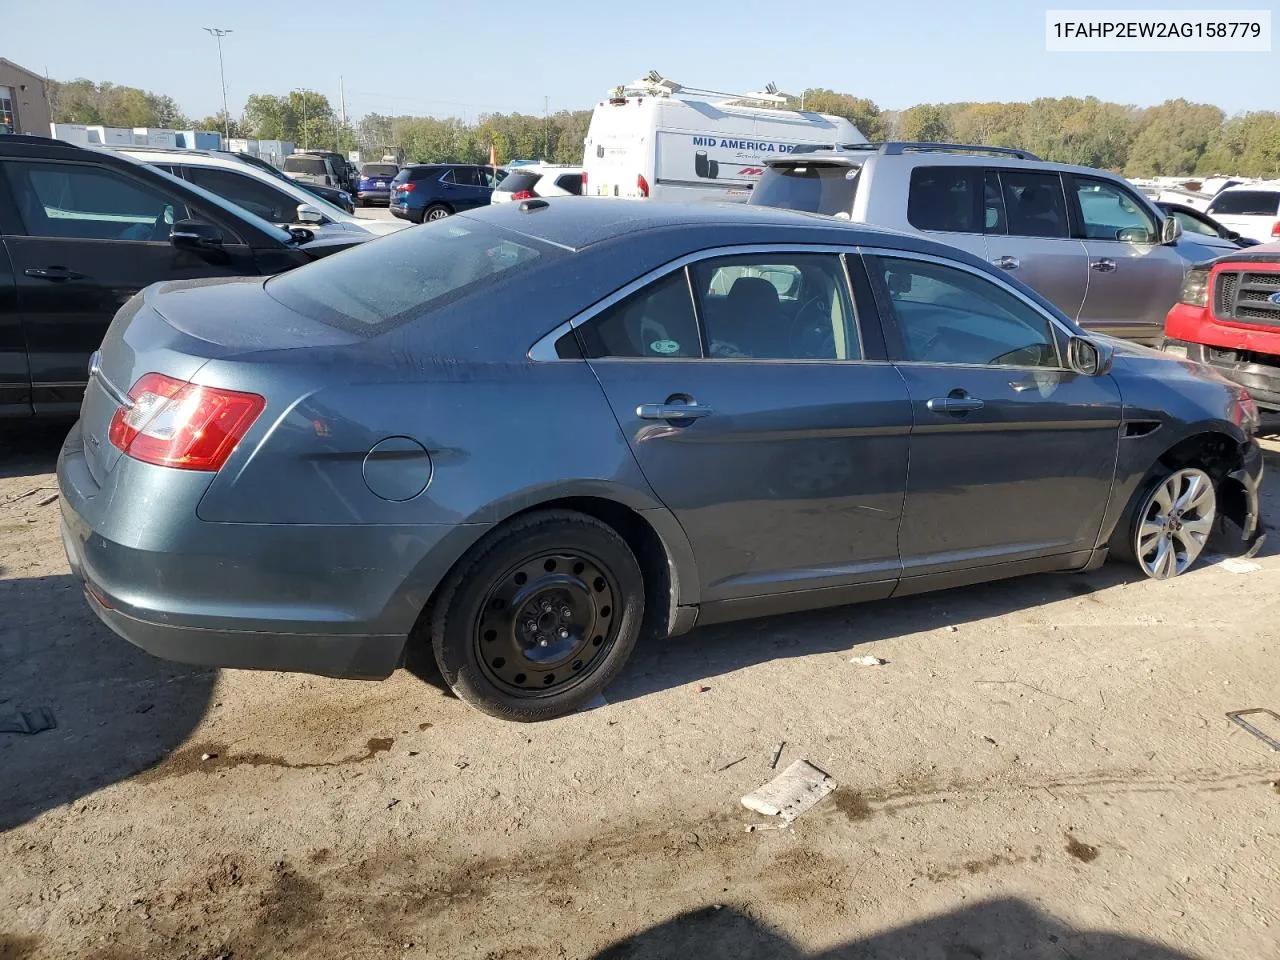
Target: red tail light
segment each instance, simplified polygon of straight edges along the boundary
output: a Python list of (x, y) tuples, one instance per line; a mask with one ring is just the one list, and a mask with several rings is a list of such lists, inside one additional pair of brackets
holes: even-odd
[(517, 201), (533, 199), (534, 195), (532, 191), (527, 189), (513, 192), (510, 199)]
[(643, 175), (637, 175), (637, 187), (640, 191), (640, 195), (645, 198), (649, 197), (650, 191), (649, 185)]
[(152, 464), (190, 470), (218, 471), (264, 408), (265, 398), (255, 394), (195, 385), (157, 373), (148, 373), (138, 380), (128, 394), (132, 405), (118, 408), (109, 426), (109, 441), (132, 458)]
[(585, 170), (581, 175), (581, 179), (582, 189), (585, 194), (588, 183), (588, 175)]
[(1280, 221), (1275, 221), (1271, 230), (1271, 237), (1274, 241), (1280, 239)]
[(411, 192), (415, 189), (415, 184), (411, 182), (407, 182), (395, 186), (394, 190), (398, 191)]

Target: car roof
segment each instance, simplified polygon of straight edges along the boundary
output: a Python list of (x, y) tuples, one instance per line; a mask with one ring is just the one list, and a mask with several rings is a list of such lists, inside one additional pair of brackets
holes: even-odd
[(576, 251), (635, 234), (692, 228), (754, 228), (761, 243), (800, 242), (883, 245), (913, 249), (947, 249), (949, 256), (960, 259), (968, 257), (963, 252), (898, 231), (851, 223), (826, 216), (731, 202), (705, 202), (685, 203), (630, 199), (562, 197), (486, 206), (459, 216), (486, 222), (566, 249)]
[(938, 143), (888, 142), (867, 145), (863, 148), (818, 149), (790, 153), (765, 161), (766, 166), (822, 165), (851, 167), (863, 165), (873, 158), (893, 157), (906, 159), (910, 166), (938, 166), (942, 165), (981, 166), (1071, 173), (1117, 180), (1124, 179), (1108, 171), (1095, 168), (1044, 160), (1029, 152), (1010, 148)]
[(1280, 180), (1266, 180), (1250, 183), (1242, 183), (1223, 188), (1215, 197), (1227, 192), (1241, 192), (1261, 190), (1264, 191), (1276, 191), (1280, 190)]

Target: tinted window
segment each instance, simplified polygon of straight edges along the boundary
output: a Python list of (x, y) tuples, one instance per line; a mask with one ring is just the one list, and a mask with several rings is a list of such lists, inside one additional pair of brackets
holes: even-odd
[(364, 177), (394, 177), (399, 171), (398, 165), (393, 164), (372, 163), (363, 165), (360, 169), (360, 175)]
[(328, 173), (324, 158), (319, 157), (302, 155), (291, 155), (285, 158), (283, 168), (285, 172), (322, 176)]
[(1280, 206), (1280, 192), (1263, 190), (1246, 190), (1242, 189), (1220, 193), (1209, 205), (1208, 212), (1215, 215), (1254, 216), (1276, 216)]
[(299, 201), (270, 185), (238, 173), (216, 169), (190, 166), (185, 168), (186, 179), (273, 223), (291, 223), (297, 220), (296, 210)]
[(502, 192), (517, 192), (531, 189), (541, 178), (540, 174), (525, 172), (512, 172), (497, 188)]
[(835, 254), (754, 254), (701, 261), (690, 268), (710, 357), (721, 358), (857, 360), (861, 353), (841, 259)]
[(576, 195), (580, 195), (582, 188), (582, 176), (579, 172), (574, 174), (562, 174), (556, 181), (556, 185), (570, 193)]
[(1218, 230), (1192, 213), (1185, 209), (1171, 209), (1165, 208), (1167, 213), (1177, 220), (1185, 232), (1202, 235), (1216, 237), (1220, 236)]
[(427, 230), (405, 230), (348, 250), (273, 278), (264, 287), (270, 295), (293, 310), (318, 320), (368, 336), (423, 316), (433, 308), (455, 301), (495, 282), (495, 278), (514, 276), (546, 253), (532, 246), (508, 239), (506, 235), (481, 224), (452, 222)]
[(695, 358), (701, 356), (701, 345), (685, 272), (679, 270), (645, 287), (604, 311), (579, 329), (585, 355), (592, 358)]
[(1081, 177), (1073, 177), (1076, 194), (1080, 207), (1085, 239), (1118, 240), (1146, 243), (1154, 242), (1157, 236), (1156, 224), (1133, 195), (1111, 182)]
[(176, 220), (186, 217), (186, 208), (175, 199), (147, 185), (109, 168), (69, 164), (10, 162), (0, 165), (6, 169), (26, 232), (32, 236), (143, 241), (168, 241), (169, 226)]
[(1057, 367), (1060, 363), (1049, 319), (990, 280), (969, 272), (924, 261), (893, 258), (868, 258), (893, 307), (894, 316), (903, 341), (902, 359), (913, 362)]
[(1005, 234), (1007, 230), (1007, 222), (999, 176), (996, 171), (986, 171), (984, 175), (984, 232), (990, 234)]
[(451, 182), (458, 185), (465, 186), (480, 186), (481, 182), (477, 174), (476, 168), (470, 167), (454, 167), (442, 179), (443, 182)]
[(1005, 169), (1000, 171), (1009, 234), (1032, 237), (1066, 238), (1069, 234), (1065, 201), (1060, 179), (1057, 174), (1050, 174), (1013, 171)]
[(860, 167), (815, 164), (770, 166), (752, 190), (747, 203), (799, 211), (831, 215), (839, 213), (851, 214), (856, 191)]
[(977, 200), (981, 171), (976, 168), (949, 166), (919, 167), (912, 170), (909, 189), (907, 217), (910, 224), (920, 230), (974, 233), (982, 232), (978, 219), (978, 204)]

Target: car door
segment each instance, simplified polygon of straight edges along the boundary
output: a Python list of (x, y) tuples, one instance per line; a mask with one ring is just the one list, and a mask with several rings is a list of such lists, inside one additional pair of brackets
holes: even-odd
[[(0, 240), (0, 418), (29, 415), (31, 411), (30, 402), (30, 376), (20, 316), (17, 306), (17, 286), (11, 262), (2, 240)], [(8, 211), (4, 209), (4, 201), (0, 198), (0, 225), (7, 217)]]
[(986, 174), (987, 260), (1034, 289), (1070, 317), (1077, 318), (1084, 302), (1089, 279), (1088, 259), (1082, 241), (1072, 237), (1066, 200), (1060, 176), (1056, 172), (989, 167)]
[(1107, 334), (1153, 344), (1162, 338), (1165, 317), (1172, 305), (1179, 300), (1186, 264), (1173, 245), (1161, 245), (1161, 223), (1132, 191), (1109, 179), (1070, 174), (1065, 176), (1077, 234), (1082, 239), (1088, 257), (1089, 277), (1085, 301), (1077, 319), (1081, 326)]
[(252, 251), (237, 237), (229, 236), (217, 260), (174, 247), (169, 241), (170, 226), (191, 213), (183, 197), (115, 165), (41, 160), (9, 159), (0, 164), (17, 209), (18, 221), (4, 239), (17, 283), (17, 302), (22, 321), (30, 368), (32, 405), (36, 413), (76, 413), (87, 378), (87, 362), (117, 310), (145, 285), (162, 280), (257, 273)]
[(886, 596), (899, 575), (896, 536), (905, 480), (910, 403), (901, 378), (885, 360), (876, 317), (868, 329), (854, 314), (840, 253), (788, 248), (706, 256), (625, 289), (578, 329), (580, 340), (641, 470), (659, 498), (676, 515), (694, 548), (703, 604), (702, 623), (719, 616), (713, 609), (766, 612), (779, 595), (810, 591), (796, 607)]
[(1119, 390), (1109, 376), (1089, 377), (1070, 371), (1061, 360), (1066, 340), (1049, 315), (1022, 294), (977, 269), (939, 258), (895, 252), (867, 253), (867, 266), (886, 326), (889, 353), (906, 382), (914, 413), (906, 498), (899, 539), (904, 575), (902, 590), (926, 589), (986, 577), (974, 568), (1047, 558), (1086, 558), (1095, 544), (1114, 475), (1121, 410)]

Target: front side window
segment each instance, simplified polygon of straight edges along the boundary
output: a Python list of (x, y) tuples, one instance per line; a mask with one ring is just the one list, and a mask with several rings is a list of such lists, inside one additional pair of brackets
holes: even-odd
[(1203, 220), (1185, 210), (1175, 209), (1170, 214), (1176, 219), (1186, 233), (1215, 237), (1220, 237), (1218, 230)]
[(34, 236), (100, 240), (167, 241), (172, 223), (187, 216), (185, 206), (160, 191), (108, 168), (77, 164), (10, 162), (4, 164), (27, 234)]
[(867, 257), (870, 271), (881, 284), (881, 293), (888, 298), (902, 341), (901, 360), (920, 363), (1041, 367), (1056, 367), (1060, 365), (1050, 319), (989, 279), (970, 272), (932, 262), (901, 258)]
[(1085, 239), (1114, 240), (1142, 243), (1154, 243), (1159, 235), (1154, 221), (1134, 197), (1121, 187), (1108, 181), (1083, 177), (1073, 177), (1076, 195), (1079, 203)]
[(982, 233), (983, 229), (978, 220), (979, 208), (977, 199), (982, 172), (977, 168), (954, 166), (925, 166), (912, 169), (909, 189), (907, 214), (908, 222), (918, 230), (971, 233)]
[(723, 257), (697, 262), (689, 268), (710, 357), (723, 359), (836, 360), (861, 359), (861, 349), (843, 265), (837, 254), (773, 253)]
[(1048, 238), (1068, 238), (1069, 232), (1066, 205), (1060, 178), (1057, 174), (1019, 171), (1003, 169), (1000, 174), (1009, 235)]
[(685, 270), (676, 270), (609, 307), (577, 330), (587, 358), (644, 358), (659, 359), (696, 358), (702, 355), (701, 343)]
[(287, 224), (297, 220), (296, 208), (300, 202), (289, 195), (255, 179), (235, 172), (210, 168), (189, 166), (184, 171), (187, 180), (275, 224)]

